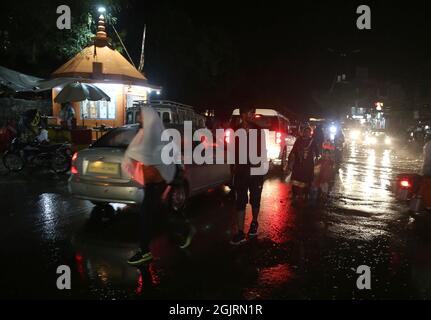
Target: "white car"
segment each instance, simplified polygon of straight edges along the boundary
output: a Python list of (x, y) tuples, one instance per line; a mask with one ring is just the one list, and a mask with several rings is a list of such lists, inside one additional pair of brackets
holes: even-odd
[[(296, 140), (296, 138), (289, 133), (289, 120), (279, 112), (273, 109), (256, 109), (255, 114), (255, 119), (252, 120), (263, 129), (268, 129), (269, 133), (266, 137), (267, 157), (271, 164), (280, 166), (283, 171), (287, 170), (287, 165), (288, 157)], [(230, 125), (235, 128), (239, 123), (240, 117), (239, 109), (235, 109), (232, 114)]]
[[(71, 194), (78, 198), (88, 200), (96, 204), (119, 203), (138, 205), (142, 202), (146, 189), (130, 178), (129, 174), (123, 171), (121, 165), (127, 147), (139, 130), (139, 124), (134, 124), (118, 128), (112, 130), (98, 140), (89, 148), (74, 154), (72, 159), (71, 176), (69, 180), (69, 189)], [(184, 165), (185, 174), (183, 184), (173, 189), (171, 203), (174, 210), (181, 210), (188, 198), (216, 187), (223, 185), (230, 185), (232, 179), (230, 165), (225, 164)]]

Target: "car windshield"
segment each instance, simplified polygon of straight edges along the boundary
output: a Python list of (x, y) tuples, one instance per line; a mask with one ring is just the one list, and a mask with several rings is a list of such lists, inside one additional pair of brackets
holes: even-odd
[(94, 143), (92, 146), (96, 148), (106, 147), (109, 148), (127, 148), (130, 143), (134, 137), (137, 133), (139, 128), (137, 127), (118, 128), (111, 131), (107, 133)]
[[(266, 116), (257, 114), (253, 120), (254, 124), (255, 123), (263, 129), (268, 129), (274, 131), (278, 130), (279, 128), (278, 118), (275, 116)], [(236, 116), (232, 116), (232, 120), (231, 122), (232, 126), (238, 126), (240, 122), (240, 116), (238, 115), (234, 115)]]

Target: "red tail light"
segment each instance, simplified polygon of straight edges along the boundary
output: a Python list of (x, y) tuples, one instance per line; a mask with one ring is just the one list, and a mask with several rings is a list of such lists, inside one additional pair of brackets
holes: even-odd
[(276, 144), (280, 144), (281, 142), (281, 136), (282, 136), (281, 132), (276, 132)]
[(230, 139), (231, 131), (227, 130), (225, 132), (225, 142), (229, 144), (230, 143)]
[(71, 173), (72, 175), (76, 175), (78, 174), (78, 170), (75, 164), (78, 157), (78, 153), (76, 152), (75, 152), (72, 157), (71, 168)]
[(405, 179), (400, 181), (400, 186), (404, 188), (410, 188), (411, 186), (410, 181)]
[(131, 177), (131, 179), (143, 186), (145, 185), (144, 168), (144, 164), (140, 162), (132, 160), (132, 167), (128, 170), (132, 170), (129, 173)]

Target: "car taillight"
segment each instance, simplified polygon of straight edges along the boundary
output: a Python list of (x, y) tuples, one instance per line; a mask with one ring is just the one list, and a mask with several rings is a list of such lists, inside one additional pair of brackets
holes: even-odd
[(226, 143), (230, 143), (230, 137), (231, 133), (228, 129), (226, 132), (225, 130), (225, 141)]
[(132, 164), (129, 172), (131, 179), (143, 186), (145, 185), (144, 166), (144, 164), (140, 162), (132, 160)]
[(72, 157), (71, 168), (71, 174), (76, 175), (78, 174), (78, 170), (75, 164), (76, 164), (76, 161), (78, 157), (78, 153), (76, 152), (75, 152)]
[(276, 144), (280, 144), (281, 142), (281, 136), (282, 136), (281, 132), (277, 132), (276, 135)]
[(400, 181), (400, 186), (404, 188), (410, 188), (411, 186), (410, 181), (405, 179)]

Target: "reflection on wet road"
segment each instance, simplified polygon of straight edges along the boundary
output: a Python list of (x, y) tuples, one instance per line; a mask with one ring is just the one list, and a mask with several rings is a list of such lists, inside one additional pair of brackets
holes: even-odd
[[(396, 202), (391, 191), (391, 183), (399, 172), (416, 172), (422, 161), (408, 157), (397, 150), (373, 150), (360, 145), (350, 145), (345, 151), (344, 162), (337, 176), (335, 185), (329, 200), (319, 207), (303, 206), (292, 207), (290, 200), (291, 187), (275, 174), (269, 176), (264, 185), (258, 237), (239, 247), (232, 247), (228, 244), (234, 222), (234, 203), (227, 190), (214, 190), (193, 199), (186, 214), (198, 232), (189, 250), (180, 250), (169, 234), (161, 233), (152, 244), (155, 260), (149, 266), (139, 269), (129, 267), (125, 262), (136, 247), (138, 214), (133, 208), (118, 206), (102, 212), (89, 203), (71, 198), (68, 193), (66, 179), (44, 173), (1, 177), (0, 191), (3, 196), (0, 220), (3, 227), (0, 244), (2, 261), (9, 261), (2, 267), (0, 296), (114, 299), (129, 298), (194, 298), (245, 299), (382, 298), (431, 298), (431, 268), (429, 239), (420, 238), (411, 227), (405, 207)], [(72, 291), (56, 290), (56, 268), (63, 263), (72, 267)], [(366, 292), (356, 289), (356, 268), (363, 264), (370, 266), (372, 271), (372, 290)], [(246, 226), (252, 222), (249, 211)], [(100, 221), (101, 214), (109, 219)]]

